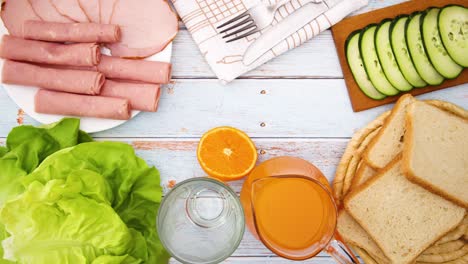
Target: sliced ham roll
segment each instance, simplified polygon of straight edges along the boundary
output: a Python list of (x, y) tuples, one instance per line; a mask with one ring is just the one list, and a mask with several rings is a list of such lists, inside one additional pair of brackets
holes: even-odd
[(41, 19), (45, 21), (56, 22), (69, 23), (73, 22), (73, 20), (59, 13), (55, 7), (52, 4), (50, 0), (29, 0), (30, 3), (34, 11)]
[(128, 99), (130, 103), (131, 108), (137, 110), (152, 112), (156, 112), (157, 110), (160, 97), (160, 86), (155, 84), (136, 83), (120, 82), (110, 80), (106, 80), (102, 89), (100, 95), (104, 96), (120, 98)]
[(67, 92), (73, 93), (94, 95), (99, 94), (105, 80), (104, 75), (100, 73), (91, 71), (86, 71), (63, 69), (46, 68), (31, 64), (6, 60), (4, 63), (2, 73), (2, 82), (8, 84), (13, 84), (29, 86), (34, 86), (51, 90)]
[(137, 6), (134, 0), (118, 0), (115, 4), (110, 23), (115, 24), (120, 26), (122, 31), (122, 37), (121, 42), (108, 45), (111, 50), (113, 56), (129, 58), (142, 58), (150, 56), (159, 52), (165, 48), (174, 38), (178, 31), (178, 20), (176, 15), (165, 0), (139, 0)]
[(141, 60), (124, 59), (116, 57), (102, 55), (101, 61), (98, 65), (98, 71), (102, 72), (107, 78), (116, 79), (138, 81), (149, 83), (162, 84), (167, 84), (170, 80), (172, 67), (170, 63)]
[(107, 24), (109, 24), (111, 19), (114, 8), (114, 6), (117, 0), (98, 0), (100, 4), (100, 23)]
[(35, 111), (39, 113), (77, 116), (84, 117), (92, 117), (125, 120), (129, 120), (131, 116), (131, 112), (128, 99), (126, 99), (98, 96), (81, 95), (45, 90), (40, 90), (36, 93), (35, 100)]
[(39, 63), (63, 65), (82, 66), (93, 66), (98, 64), (101, 57), (100, 46), (95, 43), (63, 44), (54, 43), (32, 40), (27, 40), (7, 35), (4, 35), (0, 47), (0, 57), (6, 59), (31, 62)]
[(117, 42), (120, 40), (121, 34), (119, 26), (93, 23), (62, 23), (38, 21), (26, 21), (24, 24), (24, 38), (29, 39), (58, 42), (93, 42), (104, 43)]
[(84, 12), (87, 17), (89, 21), (96, 23), (100, 23), (100, 5), (99, 0), (78, 0), (78, 2), (80, 6)]
[(89, 22), (89, 20), (83, 10), (79, 4), (78, 0), (50, 0), (53, 5), (57, 10), (59, 13), (77, 22)]
[[(28, 20), (41, 20), (41, 18), (37, 16), (28, 0), (7, 0), (2, 4), (1, 17), (5, 26), (8, 30), (11, 35), (19, 37), (23, 37), (23, 23)], [(4, 1), (0, 1), (1, 4)]]

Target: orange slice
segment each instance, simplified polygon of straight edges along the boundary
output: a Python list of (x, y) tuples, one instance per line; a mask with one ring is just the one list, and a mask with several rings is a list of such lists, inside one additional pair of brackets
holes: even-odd
[(204, 171), (210, 176), (223, 181), (228, 181), (237, 180), (249, 174), (254, 167), (256, 163), (258, 155), (254, 144), (250, 138), (243, 132), (237, 129), (230, 127), (219, 127), (211, 130), (204, 134), (200, 141), (197, 151), (197, 157), (200, 164)]

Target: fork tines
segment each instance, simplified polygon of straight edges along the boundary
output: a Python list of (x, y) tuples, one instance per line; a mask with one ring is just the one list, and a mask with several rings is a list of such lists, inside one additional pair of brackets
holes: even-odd
[(221, 29), (220, 34), (227, 34), (222, 37), (225, 39), (234, 36), (232, 39), (226, 40), (227, 43), (235, 41), (243, 38), (253, 34), (257, 32), (257, 27), (254, 21), (251, 17), (247, 11), (243, 13), (224, 23), (217, 27), (217, 29)]

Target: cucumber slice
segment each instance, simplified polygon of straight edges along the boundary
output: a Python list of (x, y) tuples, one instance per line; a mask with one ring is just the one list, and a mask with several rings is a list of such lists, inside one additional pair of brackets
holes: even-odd
[(438, 27), (438, 17), (440, 10), (439, 8), (431, 8), (426, 11), (426, 13), (421, 16), (421, 33), (423, 41), (424, 46), (427, 52), (429, 58), (432, 64), (439, 73), (446, 78), (451, 79), (455, 78), (459, 76), (463, 69), (463, 68), (451, 59), (441, 41), (440, 35)]
[(468, 8), (465, 7), (452, 5), (443, 8), (440, 12), (438, 18), (438, 24), (442, 42), (448, 53), (455, 62), (464, 67), (468, 67)]
[(428, 84), (421, 78), (416, 69), (411, 59), (406, 41), (405, 29), (407, 20), (410, 18), (406, 15), (395, 18), (390, 28), (390, 34), (392, 49), (396, 59), (399, 67), (406, 80), (410, 83), (415, 87), (424, 87)]
[(419, 12), (412, 15), (406, 24), (406, 35), (407, 43), (414, 66), (415, 65), (416, 69), (419, 74), (425, 81), (431, 85), (439, 85), (444, 81), (444, 77), (438, 73), (434, 67), (429, 60), (423, 44), (420, 28), (420, 22), (422, 14)]
[(364, 67), (360, 54), (359, 50), (359, 46), (360, 30), (352, 33), (350, 35), (346, 41), (345, 46), (345, 50), (347, 61), (351, 70), (355, 80), (362, 92), (367, 96), (373, 99), (380, 100), (385, 98), (386, 96), (378, 91), (373, 85), (369, 79)]
[(377, 26), (375, 25), (370, 25), (366, 27), (360, 35), (359, 43), (359, 47), (361, 56), (364, 63), (365, 70), (374, 86), (380, 93), (390, 96), (398, 94), (399, 92), (387, 79), (384, 73), (377, 54), (374, 41), (375, 33)]
[(396, 88), (401, 91), (410, 91), (413, 87), (405, 78), (399, 68), (392, 49), (390, 42), (390, 26), (392, 22), (391, 20), (385, 20), (377, 27), (375, 35), (375, 44), (378, 57), (385, 75), (390, 83)]

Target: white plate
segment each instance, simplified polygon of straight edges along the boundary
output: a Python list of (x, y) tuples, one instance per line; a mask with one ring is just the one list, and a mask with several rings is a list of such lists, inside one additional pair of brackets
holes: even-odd
[[(56, 122), (67, 116), (59, 115), (41, 114), (34, 111), (34, 97), (38, 89), (37, 87), (17, 85), (2, 84), (10, 98), (27, 114), (38, 122), (45, 124)], [(81, 121), (81, 129), (89, 133), (99, 132), (116, 127), (124, 123), (129, 120), (116, 120), (96, 118), (86, 117), (80, 117)], [(148, 58), (145, 60), (156, 61), (170, 62), (172, 51), (172, 43), (170, 43), (163, 51)], [(9, 34), (2, 21), (0, 24), (0, 35)], [(133, 110), (131, 118), (135, 117), (140, 111)], [(0, 68), (3, 68), (4, 59), (0, 59)], [(108, 49), (103, 49), (103, 53), (109, 54)]]

